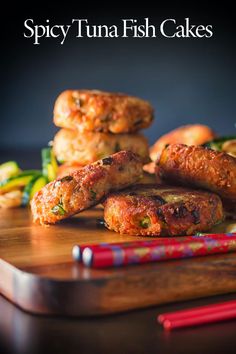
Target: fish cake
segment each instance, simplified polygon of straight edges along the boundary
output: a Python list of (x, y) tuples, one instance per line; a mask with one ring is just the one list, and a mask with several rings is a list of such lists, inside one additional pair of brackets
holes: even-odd
[(87, 132), (79, 133), (75, 130), (61, 129), (55, 136), (53, 144), (53, 151), (59, 162), (78, 163), (81, 165), (85, 165), (106, 157), (122, 150), (131, 151), (139, 155), (143, 163), (149, 162), (149, 149), (147, 140), (142, 134), (115, 134)]
[(119, 93), (111, 93), (94, 90), (67, 90), (60, 94), (55, 103), (54, 110), (54, 123), (61, 128), (75, 129), (81, 132), (85, 131), (119, 133), (126, 133), (135, 132), (143, 128), (147, 128), (151, 123), (153, 119), (153, 109), (149, 102), (138, 98)]
[(207, 231), (214, 225), (223, 220), (223, 212), (221, 199), (216, 195), (212, 193), (204, 191), (187, 189), (187, 188), (158, 185), (136, 185), (119, 192), (112, 193), (104, 200), (104, 216), (105, 222), (108, 228), (122, 234), (149, 236), (167, 236), (192, 235), (200, 231), (202, 232)]
[(207, 125), (194, 124), (192, 125), (188, 125), (182, 126), (160, 137), (156, 142), (150, 149), (150, 157), (152, 161), (156, 162), (165, 146), (171, 144), (176, 144), (197, 145), (201, 145), (215, 138), (215, 133)]
[(38, 192), (34, 196), (31, 203), (31, 208), (33, 216), (33, 220), (42, 224), (53, 224), (61, 220), (69, 217), (83, 210), (99, 203), (101, 199), (113, 190), (118, 190), (126, 187), (136, 182), (142, 175), (142, 163), (137, 155), (129, 151), (122, 151), (79, 169), (69, 175), (51, 182), (44, 187)]
[(170, 145), (163, 150), (159, 161), (157, 164), (157, 174), (163, 180), (177, 184), (194, 186), (195, 187), (207, 189), (218, 194), (223, 198), (235, 203), (236, 201), (236, 158), (233, 157), (224, 152), (220, 152), (199, 146), (189, 146), (181, 144), (173, 144), (175, 145)]

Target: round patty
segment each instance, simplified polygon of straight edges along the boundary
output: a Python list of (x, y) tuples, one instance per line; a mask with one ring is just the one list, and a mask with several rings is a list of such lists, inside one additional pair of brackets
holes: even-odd
[(176, 144), (197, 145), (201, 145), (214, 138), (215, 134), (208, 126), (197, 124), (193, 124), (195, 125), (190, 125), (182, 126), (164, 135), (156, 141), (156, 142), (150, 149), (150, 156), (151, 160), (155, 162), (159, 158), (162, 151), (168, 144)]
[(122, 234), (140, 235), (147, 236), (167, 236), (190, 235), (194, 234), (199, 231), (207, 231), (215, 224), (223, 219), (223, 213), (221, 200), (217, 195), (208, 192), (188, 189), (179, 187), (152, 185), (136, 185), (123, 191), (110, 194), (105, 200), (104, 205), (104, 216), (105, 222), (108, 228)]
[(72, 163), (76, 162), (82, 165), (85, 165), (106, 157), (119, 151), (127, 150), (138, 154), (143, 162), (144, 163), (149, 161), (149, 149), (147, 140), (143, 135), (137, 134), (115, 134), (87, 132), (79, 133), (75, 130), (61, 129), (54, 138), (53, 149), (58, 161)]
[(138, 156), (129, 151), (122, 151), (84, 167), (64, 177), (51, 182), (41, 189), (33, 198), (31, 204), (33, 218), (35, 222), (46, 223), (55, 223), (60, 220), (67, 218), (91, 206), (98, 204), (103, 197), (113, 190), (118, 190), (128, 186), (138, 180), (142, 175), (142, 164)]
[(210, 190), (231, 201), (236, 202), (236, 158), (222, 152), (219, 152), (199, 146), (188, 146), (180, 144), (170, 145), (163, 150), (157, 166), (157, 172), (158, 176), (165, 180), (176, 184), (189, 185)]
[(59, 95), (56, 101), (54, 109), (54, 122), (57, 126), (66, 128), (79, 130), (80, 132), (87, 131), (100, 132), (125, 133), (134, 132), (140, 129), (148, 127), (151, 123), (153, 119), (153, 108), (148, 102), (138, 98), (119, 93), (110, 93), (93, 90), (68, 90)]

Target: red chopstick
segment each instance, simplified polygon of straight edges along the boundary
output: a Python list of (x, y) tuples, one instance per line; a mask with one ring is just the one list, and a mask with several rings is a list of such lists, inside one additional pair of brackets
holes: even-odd
[(205, 324), (216, 322), (220, 322), (226, 320), (232, 319), (236, 319), (236, 299), (231, 301), (223, 302), (221, 303), (203, 306), (185, 310), (178, 311), (174, 312), (166, 313), (159, 315), (157, 319), (159, 323), (163, 325), (164, 329), (169, 330), (185, 327), (195, 326)]
[(122, 243), (97, 245), (87, 245), (87, 247), (78, 245), (73, 247), (72, 255), (75, 260), (80, 260), (82, 255), (82, 261), (85, 266), (96, 268), (114, 267), (153, 262), (165, 261), (171, 259), (179, 259), (200, 256), (204, 256), (212, 254), (234, 252), (236, 251), (236, 233), (227, 233), (225, 234), (211, 234), (203, 236), (189, 236), (178, 238), (161, 238), (153, 240), (143, 241), (138, 241)]

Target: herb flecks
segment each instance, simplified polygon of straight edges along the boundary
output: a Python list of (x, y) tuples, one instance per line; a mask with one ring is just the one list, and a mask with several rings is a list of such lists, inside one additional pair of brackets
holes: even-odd
[(73, 180), (73, 177), (71, 176), (66, 176), (58, 180), (56, 180), (54, 186), (56, 187), (58, 187), (62, 184), (60, 183), (69, 182)]
[(147, 229), (151, 224), (151, 222), (150, 217), (146, 216), (141, 220), (140, 221), (140, 226), (145, 229)]
[(56, 215), (65, 215), (66, 211), (63, 207), (63, 206), (62, 202), (59, 202), (58, 204), (54, 206), (51, 210), (52, 213)]
[(200, 237), (203, 236), (207, 235), (207, 233), (200, 232), (196, 232), (194, 236)]
[(194, 220), (193, 221), (194, 224), (196, 225), (200, 223), (200, 214), (198, 210), (194, 210), (191, 212), (191, 216), (192, 215)]
[(92, 200), (96, 200), (97, 193), (91, 189), (90, 191), (90, 195)]

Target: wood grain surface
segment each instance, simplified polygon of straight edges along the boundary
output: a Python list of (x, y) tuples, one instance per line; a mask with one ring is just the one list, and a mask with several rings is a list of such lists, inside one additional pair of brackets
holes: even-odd
[[(82, 213), (78, 216), (54, 226), (46, 227), (32, 224), (30, 213), (28, 209), (0, 210), (0, 292), (7, 298), (25, 310), (35, 313), (46, 314), (59, 314), (75, 316), (83, 316), (113, 313), (171, 302), (197, 298), (217, 294), (222, 294), (236, 291), (236, 257), (235, 253), (151, 264), (140, 265), (114, 269), (101, 269), (97, 270), (85, 268), (72, 260), (71, 253), (72, 245), (99, 242), (112, 242), (144, 239), (141, 237), (122, 235), (106, 230), (99, 221), (102, 217), (102, 210), (97, 208)], [(215, 231), (229, 230), (233, 226), (226, 224), (221, 224)]]

